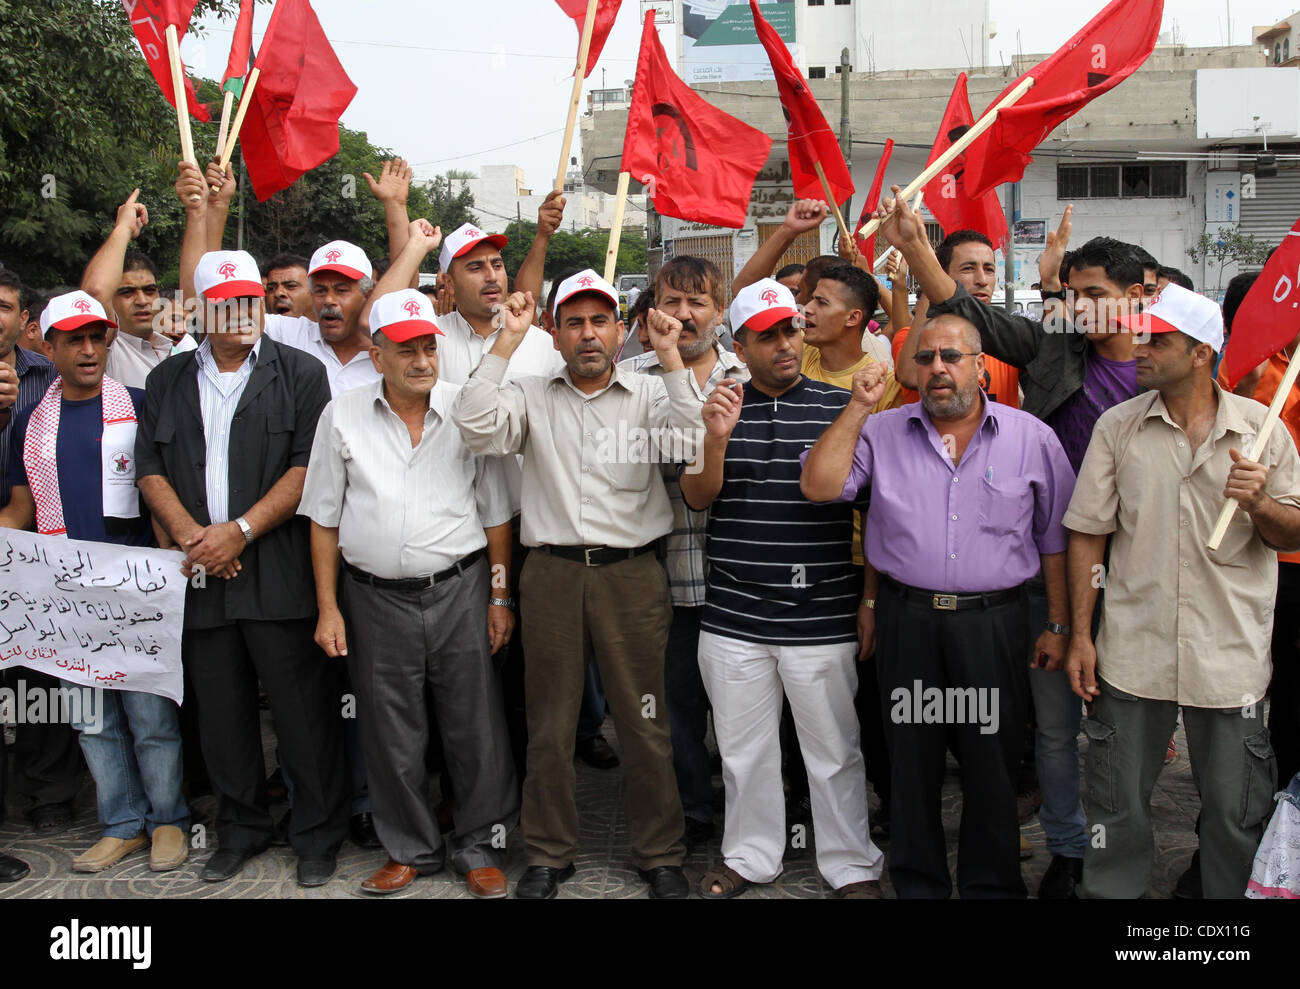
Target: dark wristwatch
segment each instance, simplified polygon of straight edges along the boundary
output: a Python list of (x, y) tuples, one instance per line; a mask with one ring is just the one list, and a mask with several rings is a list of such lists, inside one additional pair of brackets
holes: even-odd
[(1071, 634), (1071, 626), (1067, 625), (1063, 625), (1051, 622), (1045, 623), (1045, 630), (1054, 634), (1061, 636), (1067, 636)]
[(1054, 299), (1066, 301), (1067, 297), (1065, 287), (1056, 291), (1048, 291), (1044, 289), (1040, 289), (1040, 299), (1044, 302)]

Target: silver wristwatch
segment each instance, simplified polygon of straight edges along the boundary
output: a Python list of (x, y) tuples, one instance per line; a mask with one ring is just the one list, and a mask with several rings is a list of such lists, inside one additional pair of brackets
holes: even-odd
[(246, 545), (252, 543), (254, 539), (254, 532), (251, 526), (242, 515), (235, 520), (245, 539)]
[(516, 607), (516, 600), (512, 597), (502, 598), (492, 597), (489, 602), (490, 606), (496, 606), (505, 607), (513, 609)]

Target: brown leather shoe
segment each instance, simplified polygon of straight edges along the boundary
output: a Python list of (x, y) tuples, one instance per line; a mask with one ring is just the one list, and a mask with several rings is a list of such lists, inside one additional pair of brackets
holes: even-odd
[(503, 898), (507, 896), (508, 884), (504, 872), (498, 868), (481, 868), (470, 870), (465, 876), (467, 889), (474, 896), (480, 898)]
[(106, 836), (101, 838), (94, 846), (74, 859), (72, 865), (74, 872), (101, 872), (114, 866), (126, 856), (149, 846), (149, 840), (143, 833), (131, 839), (124, 839)]
[(837, 898), (848, 899), (883, 899), (884, 895), (879, 880), (868, 880), (851, 883), (835, 890)]
[(389, 894), (403, 889), (417, 878), (418, 872), (416, 868), (398, 863), (390, 859), (387, 863), (368, 878), (362, 882), (361, 889), (366, 892), (379, 895)]
[(185, 833), (175, 826), (159, 826), (154, 830), (151, 840), (150, 870), (154, 872), (165, 872), (177, 868), (187, 860), (188, 846)]

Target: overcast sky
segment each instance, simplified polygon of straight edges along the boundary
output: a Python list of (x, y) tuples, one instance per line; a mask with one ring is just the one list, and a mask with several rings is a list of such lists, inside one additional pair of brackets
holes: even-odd
[[(366, 132), (373, 144), (392, 148), (415, 165), (417, 177), (427, 178), (451, 168), (474, 170), (492, 164), (518, 164), (535, 192), (546, 189), (553, 180), (559, 157), (577, 47), (577, 29), (552, 0), (311, 0), (324, 29), (359, 92), (342, 119), (347, 126)], [(1002, 61), (1019, 47), (1027, 53), (1052, 51), (1106, 4), (1101, 0), (1052, 5), (1039, 0), (991, 0), (991, 15), (999, 34), (990, 43), (990, 61)], [(1272, 24), (1290, 16), (1299, 0), (1166, 0), (1163, 31), (1176, 24), (1181, 42), (1195, 47), (1227, 44), (1226, 19), (1231, 10), (1231, 43), (1248, 44), (1252, 25)], [(633, 74), (639, 39), (639, 0), (624, 0), (614, 29), (588, 85), (599, 89), (604, 68), (607, 86), (614, 87)], [(219, 79), (228, 55), (231, 23), (209, 20), (206, 40), (186, 37), (185, 56), (196, 72)], [(253, 44), (258, 47), (271, 7), (258, 4)]]

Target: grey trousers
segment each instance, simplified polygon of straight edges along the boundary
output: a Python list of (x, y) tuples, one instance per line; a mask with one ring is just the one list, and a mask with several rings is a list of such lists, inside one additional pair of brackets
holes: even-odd
[(428, 705), (432, 703), (455, 796), (454, 829), (448, 842), (452, 867), (460, 873), (483, 867), (503, 867), (506, 855), (505, 837), (518, 817), (517, 789), (500, 686), (493, 665), (487, 634), (489, 570), (482, 558), (462, 574), (422, 591), (406, 592), (374, 588), (344, 571), (340, 604), (347, 627), (349, 671), (357, 699), (357, 714), (377, 834), (392, 860), (428, 872), (443, 864), (442, 840), (430, 806), (425, 755), (428, 742)]
[[(1084, 725), (1089, 742), (1086, 767), (1089, 842), (1084, 856), (1082, 898), (1138, 898), (1148, 891), (1154, 852), (1150, 799), (1178, 713), (1178, 703), (1137, 698), (1100, 681), (1101, 693)], [(1252, 708), (1209, 709), (1186, 706), (1182, 708), (1192, 771), (1201, 795), (1200, 860), (1205, 898), (1242, 898), (1276, 789), (1276, 764), (1260, 704)]]

